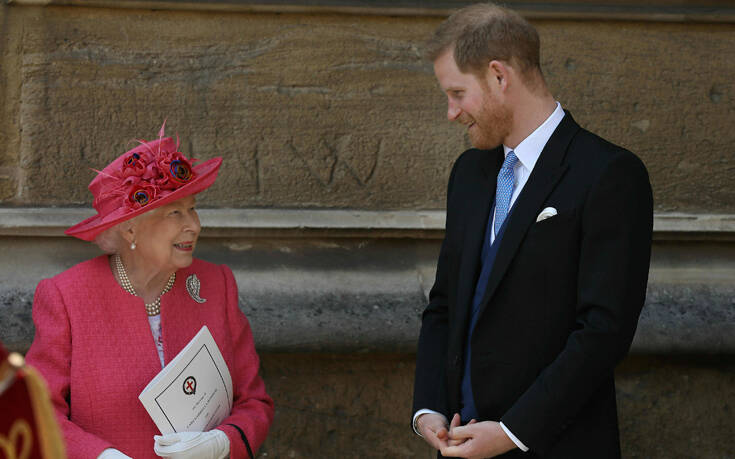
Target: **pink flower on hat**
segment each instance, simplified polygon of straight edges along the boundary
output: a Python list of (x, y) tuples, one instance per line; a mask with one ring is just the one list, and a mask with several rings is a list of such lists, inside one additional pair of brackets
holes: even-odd
[(123, 178), (131, 176), (141, 176), (146, 171), (146, 167), (140, 153), (135, 152), (129, 155), (123, 160), (122, 171), (122, 176)]
[(160, 176), (155, 182), (159, 187), (166, 190), (175, 189), (188, 182), (194, 178), (194, 174), (191, 165), (183, 155), (183, 154), (177, 151), (161, 151), (157, 158), (157, 164)]
[(144, 207), (152, 201), (155, 200), (158, 194), (158, 190), (156, 186), (140, 182), (130, 187), (125, 204), (132, 209), (138, 209)]

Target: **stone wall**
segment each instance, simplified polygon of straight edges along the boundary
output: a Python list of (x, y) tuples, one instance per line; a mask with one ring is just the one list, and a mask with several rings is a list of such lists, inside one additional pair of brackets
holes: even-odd
[[(268, 354), (263, 360), (263, 373), (271, 394), (279, 400), (273, 429), (261, 452), (261, 457), (330, 458), (435, 458), (428, 447), (414, 438), (406, 422), (410, 407), (404, 402), (411, 399), (414, 362), (414, 355), (377, 354), (368, 359), (353, 355), (315, 354)], [(735, 362), (732, 358), (666, 357), (640, 355), (627, 358), (616, 371), (618, 410), (623, 458), (730, 458), (735, 452), (732, 445), (735, 375)]]
[[(202, 201), (213, 207), (296, 207), (394, 209), (441, 209), (449, 167), (466, 143), (462, 129), (445, 122), (445, 101), (436, 84), (429, 64), (421, 61), (419, 47), (441, 18), (336, 15), (258, 14), (65, 7), (2, 6), (0, 99), (5, 113), (0, 122), (0, 206), (89, 205), (86, 187), (96, 169), (135, 144), (133, 138), (154, 138), (163, 119), (168, 119), (169, 134), (180, 133), (184, 152), (202, 158), (223, 155), (226, 166), (221, 178)], [(735, 213), (735, 180), (733, 172), (735, 101), (734, 60), (735, 24), (692, 24), (651, 22), (536, 20), (543, 44), (542, 65), (553, 93), (581, 124), (640, 155), (651, 172), (656, 210), (707, 213)]]
[[(37, 6), (18, 0), (0, 6), (0, 338), (14, 350), (26, 351), (33, 333), (29, 311), (36, 282), (98, 253), (91, 245), (61, 237), (63, 228), (80, 219), (91, 202), (86, 186), (97, 169), (135, 144), (134, 138), (154, 138), (164, 118), (170, 134), (180, 133), (183, 153), (203, 159), (218, 155), (226, 159), (218, 182), (200, 198), (205, 229), (198, 257), (231, 265), (240, 285), (241, 307), (251, 319), (268, 389), (276, 401), (276, 420), (259, 457), (335, 458), (434, 457), (408, 428), (416, 337), (441, 235), (446, 180), (453, 161), (468, 143), (461, 129), (446, 122), (445, 102), (428, 64), (420, 59), (420, 43), (442, 19), (441, 14), (393, 9), (362, 11), (309, 8), (248, 8), (249, 2), (207, 2), (224, 8), (197, 9), (192, 3), (161, 0), (148, 8), (131, 8), (132, 0), (86, 2), (109, 7)], [(542, 36), (542, 64), (552, 92), (583, 126), (639, 154), (650, 171), (657, 215), (649, 292), (633, 351), (616, 372), (623, 457), (734, 457), (732, 411), (735, 401), (735, 309), (732, 304), (735, 254), (735, 81), (735, 13), (725, 0), (709, 0), (712, 11), (728, 10), (728, 15), (676, 15), (662, 5), (689, 5), (695, 2), (655, 0), (645, 14), (569, 13), (563, 8), (528, 13)], [(572, 0), (558, 3), (599, 6), (599, 2)]]

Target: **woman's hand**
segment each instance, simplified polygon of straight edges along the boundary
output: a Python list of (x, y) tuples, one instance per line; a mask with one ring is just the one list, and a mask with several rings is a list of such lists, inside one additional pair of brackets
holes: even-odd
[(157, 455), (164, 458), (179, 459), (199, 458), (204, 459), (223, 459), (228, 457), (230, 449), (229, 439), (225, 433), (214, 428), (213, 430), (205, 432), (182, 432), (158, 436), (154, 436), (155, 443), (154, 450)]
[(133, 459), (116, 449), (110, 448), (106, 448), (96, 459)]

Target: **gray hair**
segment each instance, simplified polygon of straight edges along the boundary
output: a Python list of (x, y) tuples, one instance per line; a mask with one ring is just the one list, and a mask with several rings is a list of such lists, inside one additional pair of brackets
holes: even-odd
[(122, 230), (121, 226), (125, 221), (105, 230), (96, 236), (93, 242), (104, 252), (108, 254), (115, 254), (120, 252), (122, 245), (126, 243), (125, 239), (122, 236)]
[(123, 246), (127, 245), (127, 242), (122, 234), (130, 228), (134, 222), (138, 221), (148, 216), (157, 209), (153, 210), (119, 223), (105, 230), (96, 236), (93, 242), (104, 252), (108, 254), (119, 254)]

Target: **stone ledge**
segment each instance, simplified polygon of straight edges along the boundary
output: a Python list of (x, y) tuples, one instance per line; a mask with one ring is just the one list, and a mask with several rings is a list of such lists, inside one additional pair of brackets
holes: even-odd
[[(315, 287), (305, 281), (291, 282), (295, 279), (313, 279), (321, 275), (328, 277), (329, 273), (298, 272), (282, 273), (252, 273), (235, 271), (240, 290), (240, 306), (250, 320), (258, 349), (263, 352), (414, 352), (420, 326), (420, 316), (427, 300), (414, 273), (385, 272), (381, 275), (362, 272), (337, 275), (331, 288)], [(735, 287), (729, 286), (651, 284), (631, 352), (638, 354), (735, 354)], [(5, 289), (0, 284), (0, 337), (10, 349), (24, 351), (30, 346), (34, 334), (31, 316), (33, 289)], [(405, 282), (405, 287), (399, 291), (380, 290), (380, 284)], [(339, 287), (345, 280), (352, 285)]]
[[(175, 10), (252, 13), (333, 14), (394, 16), (445, 17), (458, 8), (473, 3), (472, 1), (434, 1), (404, 0), (366, 2), (355, 0), (222, 0), (199, 1), (165, 0), (8, 0), (8, 4), (24, 6), (71, 6), (134, 9)], [(595, 2), (567, 0), (562, 2), (541, 2), (511, 1), (505, 3), (530, 19), (541, 19), (606, 21), (688, 22), (723, 23), (735, 22), (735, 8), (718, 3), (700, 4), (693, 2), (663, 2), (656, 5), (635, 4), (627, 2)]]
[[(201, 240), (197, 252), (198, 257), (212, 262), (226, 264), (233, 270), (240, 290), (240, 306), (251, 321), (257, 345), (264, 352), (414, 352), (420, 319), (434, 276), (439, 240), (402, 238), (387, 239), (313, 238), (272, 239), (264, 236), (259, 238), (214, 238)], [(665, 242), (654, 244), (647, 300), (631, 352), (643, 354), (735, 354), (735, 243), (689, 243)], [(31, 307), (34, 288), (38, 282), (99, 253), (94, 246), (70, 238), (0, 237), (0, 252), (6, 262), (0, 264), (0, 337), (11, 349), (23, 351), (29, 346), (33, 335)]]
[[(319, 237), (325, 235), (336, 237), (368, 237), (377, 238), (392, 237), (425, 238), (434, 239), (443, 237), (445, 212), (438, 210), (414, 211), (383, 211), (327, 209), (199, 209), (204, 238), (225, 237)], [(93, 215), (94, 210), (86, 208), (0, 208), (0, 236), (63, 237), (63, 231), (74, 224)], [(655, 213), (654, 218), (654, 240), (705, 240), (728, 241), (735, 240), (735, 215), (722, 214)]]

